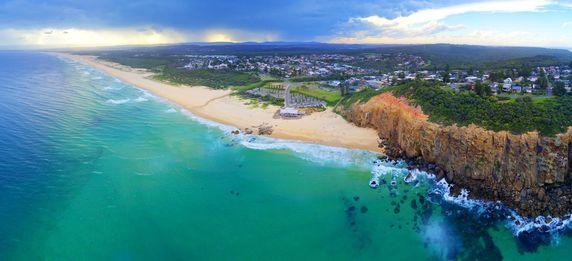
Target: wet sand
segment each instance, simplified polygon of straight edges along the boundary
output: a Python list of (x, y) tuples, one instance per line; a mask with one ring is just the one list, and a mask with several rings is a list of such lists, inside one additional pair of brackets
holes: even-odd
[(380, 151), (378, 147), (378, 137), (374, 129), (358, 127), (348, 122), (334, 112), (330, 108), (322, 112), (317, 112), (299, 119), (284, 119), (273, 117), (279, 107), (270, 105), (266, 108), (255, 107), (247, 103), (249, 102), (233, 95), (231, 90), (216, 90), (201, 86), (191, 86), (173, 85), (151, 79), (152, 74), (140, 69), (136, 69), (106, 61), (100, 60), (93, 56), (58, 54), (74, 60), (85, 63), (102, 71), (120, 80), (146, 90), (156, 95), (164, 98), (181, 106), (194, 114), (203, 118), (233, 126), (240, 129), (251, 128), (262, 125), (271, 125), (273, 129), (272, 137), (309, 142), (333, 146), (374, 151)]

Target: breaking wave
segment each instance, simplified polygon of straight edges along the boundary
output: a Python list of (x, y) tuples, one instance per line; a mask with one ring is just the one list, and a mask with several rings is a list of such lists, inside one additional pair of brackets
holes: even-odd
[(372, 178), (378, 181), (382, 176), (391, 175), (394, 180), (398, 178), (403, 178), (406, 183), (427, 182), (430, 186), (428, 193), (439, 196), (442, 201), (461, 207), (479, 216), (489, 215), (487, 216), (498, 216), (508, 229), (512, 231), (516, 237), (525, 232), (535, 232), (553, 234), (566, 229), (572, 229), (572, 216), (569, 214), (562, 218), (555, 218), (548, 216), (539, 216), (535, 218), (528, 218), (520, 216), (513, 210), (507, 207), (500, 202), (495, 202), (469, 198), (470, 191), (466, 189), (461, 189), (459, 195), (453, 195), (451, 192), (452, 185), (448, 183), (445, 179), (437, 180), (433, 174), (415, 169), (411, 171), (407, 169), (407, 165), (402, 161), (395, 161), (383, 160), (376, 163), (371, 170)]
[(184, 109), (180, 109), (181, 113), (182, 112), (194, 121), (204, 125), (218, 129), (228, 134), (231, 138), (232, 142), (240, 144), (247, 148), (257, 150), (281, 150), (293, 152), (294, 155), (317, 164), (326, 165), (331, 165), (343, 167), (347, 167), (351, 166), (369, 170), (379, 154), (369, 151), (343, 148), (299, 141), (287, 140), (263, 136), (244, 134), (231, 134), (236, 128), (199, 117)]
[[(232, 141), (250, 149), (259, 150), (281, 150), (293, 152), (293, 155), (318, 164), (346, 167), (355, 167), (370, 170), (373, 178), (378, 180), (383, 176), (390, 175), (394, 181), (402, 177), (406, 182), (415, 185), (424, 182), (430, 185), (429, 194), (436, 195), (444, 202), (456, 205), (468, 210), (477, 215), (482, 215), (493, 212), (504, 214), (504, 224), (517, 236), (525, 232), (537, 231), (544, 233), (554, 233), (566, 229), (572, 229), (572, 218), (570, 214), (562, 218), (556, 218), (540, 216), (535, 218), (522, 217), (512, 210), (500, 203), (469, 198), (470, 191), (464, 189), (456, 196), (451, 193), (451, 185), (443, 179), (437, 181), (435, 175), (417, 169), (407, 170), (407, 164), (403, 161), (379, 160), (377, 154), (369, 151), (341, 148), (299, 141), (292, 141), (262, 136), (241, 134), (231, 134), (236, 128), (199, 117), (186, 110), (159, 97), (153, 96), (144, 90), (134, 87), (142, 91), (144, 95), (134, 101), (147, 101), (146, 97), (154, 97), (158, 100), (168, 103), (179, 109), (171, 108), (164, 111), (168, 113), (181, 112), (196, 122), (225, 132)], [(115, 100), (111, 99), (107, 103), (122, 104), (130, 101), (130, 99)], [(114, 78), (114, 81), (120, 83), (120, 79)], [(84, 71), (84, 74), (89, 75), (89, 72)]]
[(120, 87), (108, 86), (107, 86), (102, 89), (107, 90), (117, 90), (121, 89)]
[(120, 99), (118, 100), (110, 99), (106, 101), (107, 103), (116, 104), (122, 104), (126, 103), (130, 101), (130, 99)]
[(143, 102), (148, 101), (148, 99), (142, 96), (137, 98), (133, 101), (138, 102)]
[(240, 133), (237, 138), (242, 146), (257, 150), (284, 150), (294, 152), (294, 155), (309, 161), (323, 165), (332, 165), (344, 167), (352, 166), (361, 168), (362, 169), (368, 169), (371, 165), (373, 161), (377, 158), (377, 154), (368, 151), (342, 148), (297, 141), (292, 141), (260, 136), (246, 135), (240, 136)]

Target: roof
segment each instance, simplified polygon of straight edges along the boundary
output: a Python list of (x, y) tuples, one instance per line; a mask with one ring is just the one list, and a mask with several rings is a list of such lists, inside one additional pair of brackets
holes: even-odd
[(294, 108), (288, 107), (285, 108), (281, 108), (279, 112), (281, 114), (282, 114), (299, 115), (304, 114), (298, 110)]

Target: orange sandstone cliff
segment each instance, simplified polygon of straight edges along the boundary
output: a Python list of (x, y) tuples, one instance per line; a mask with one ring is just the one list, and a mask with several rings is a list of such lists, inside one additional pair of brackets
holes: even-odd
[(471, 197), (502, 202), (522, 215), (531, 216), (543, 215), (562, 216), (572, 212), (572, 126), (566, 133), (551, 137), (543, 137), (536, 133), (530, 133), (518, 135), (504, 131), (498, 132), (491, 131), (472, 125), (466, 127), (444, 126), (430, 122), (420, 109), (409, 105), (404, 98), (397, 98), (387, 93), (372, 98), (368, 102), (355, 104), (348, 108), (340, 109), (340, 113), (358, 126), (376, 128), (388, 156), (413, 159), (435, 166), (432, 170), (439, 178), (443, 177), (457, 189), (466, 188), (470, 193)]

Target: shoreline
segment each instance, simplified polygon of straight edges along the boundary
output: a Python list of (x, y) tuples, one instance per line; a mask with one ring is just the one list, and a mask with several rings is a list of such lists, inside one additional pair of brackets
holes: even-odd
[(141, 69), (137, 69), (106, 61), (100, 60), (93, 56), (75, 55), (64, 53), (55, 53), (60, 56), (84, 63), (124, 82), (145, 90), (176, 104), (200, 117), (240, 129), (251, 128), (263, 125), (272, 126), (273, 131), (270, 137), (307, 142), (331, 146), (365, 150), (380, 153), (378, 134), (374, 129), (359, 127), (347, 121), (329, 108), (322, 112), (316, 112), (298, 119), (275, 119), (274, 114), (280, 107), (271, 105), (266, 108), (254, 108), (232, 94), (232, 90), (217, 90), (202, 86), (177, 86), (150, 79), (152, 74)]

